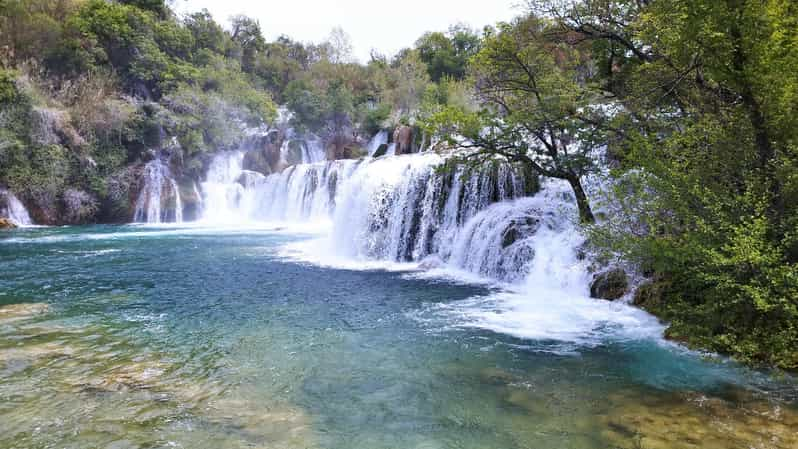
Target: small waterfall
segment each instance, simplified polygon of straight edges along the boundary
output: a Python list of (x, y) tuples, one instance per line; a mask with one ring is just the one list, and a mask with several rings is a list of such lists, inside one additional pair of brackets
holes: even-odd
[(202, 217), (204, 212), (204, 200), (202, 195), (199, 190), (196, 182), (192, 182), (192, 187), (194, 196), (197, 201), (197, 206), (196, 217)]
[(383, 145), (388, 143), (388, 130), (382, 130), (375, 134), (368, 144), (367, 149), (369, 156), (373, 156), (378, 149)]
[(6, 217), (19, 226), (24, 226), (31, 225), (32, 221), (28, 212), (24, 206), (12, 192), (4, 189), (0, 189), (0, 217)]
[(340, 179), (346, 179), (359, 161), (349, 160), (333, 161), (294, 165), (277, 174), (265, 177), (259, 173), (244, 170), (242, 165), (244, 154), (239, 151), (217, 153), (210, 166), (206, 182), (202, 184), (204, 199), (203, 222), (237, 224), (258, 221), (313, 221), (328, 220), (334, 208), (337, 186)]
[(164, 162), (157, 158), (145, 164), (142, 176), (142, 186), (136, 204), (133, 221), (143, 223), (156, 223), (171, 222), (182, 223), (183, 208), (179, 188), (168, 167)]

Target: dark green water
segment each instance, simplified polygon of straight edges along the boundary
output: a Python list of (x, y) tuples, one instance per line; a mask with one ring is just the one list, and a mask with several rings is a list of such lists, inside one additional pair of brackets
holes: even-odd
[(741, 369), (727, 362), (709, 361), (650, 338), (563, 347), (562, 342), (521, 340), (487, 330), (459, 326), (456, 317), (439, 313), (440, 307), (492, 293), (488, 288), (413, 277), (401, 272), (336, 270), (283, 259), (279, 247), (309, 237), (265, 230), (234, 232), (123, 227), (26, 229), (0, 235), (0, 448), (364, 448), (793, 448), (798, 447), (798, 416), (795, 381)]

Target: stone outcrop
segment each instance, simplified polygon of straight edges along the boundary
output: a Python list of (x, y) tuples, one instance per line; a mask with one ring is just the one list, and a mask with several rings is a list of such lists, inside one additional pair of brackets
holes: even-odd
[(591, 297), (599, 299), (614, 300), (621, 298), (627, 293), (629, 285), (628, 277), (625, 271), (620, 268), (615, 268), (595, 275), (590, 288)]
[(263, 136), (256, 137), (245, 145), (251, 148), (246, 153), (243, 162), (244, 169), (260, 173), (264, 175), (268, 175), (272, 173), (281, 171), (284, 167), (282, 165), (281, 148), (286, 135), (281, 131), (275, 130)]
[(14, 222), (7, 218), (0, 217), (0, 230), (7, 229), (13, 229), (17, 228), (17, 226)]
[(396, 128), (393, 137), (393, 141), (396, 145), (395, 155), (399, 155), (404, 154), (408, 154), (412, 152), (413, 136), (413, 129), (408, 126), (404, 125)]
[(99, 210), (99, 203), (95, 197), (84, 191), (76, 189), (67, 189), (63, 196), (63, 211), (61, 220), (65, 223), (72, 224), (82, 224), (94, 220)]

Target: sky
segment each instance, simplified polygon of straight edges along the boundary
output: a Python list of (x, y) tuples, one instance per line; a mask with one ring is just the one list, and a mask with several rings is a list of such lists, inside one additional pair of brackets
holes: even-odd
[(328, 0), (172, 0), (172, 6), (180, 13), (193, 12), (207, 8), (217, 21), (228, 26), (230, 16), (242, 14), (258, 19), (266, 39), (271, 40), (283, 34), (302, 42), (320, 42), (326, 39), (334, 27), (340, 27), (350, 36), (354, 49), (354, 56), (362, 62), (368, 61), (372, 48), (389, 57), (405, 47), (411, 46), (423, 33), (429, 31), (445, 31), (451, 24), (464, 23), (478, 29), (486, 25), (508, 20), (521, 13), (522, 0), (403, 0), (399, 1), (359, 0)]

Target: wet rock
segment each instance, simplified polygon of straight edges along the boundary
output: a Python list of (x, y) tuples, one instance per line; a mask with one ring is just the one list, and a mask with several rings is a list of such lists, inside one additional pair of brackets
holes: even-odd
[(385, 155), (387, 152), (389, 145), (387, 144), (381, 144), (377, 149), (372, 156), (372, 157), (377, 158)]
[(513, 220), (503, 233), (502, 238), (502, 248), (506, 248), (514, 244), (520, 240), (528, 237), (535, 233), (539, 227), (540, 223), (540, 219), (531, 216), (521, 219)]
[(158, 158), (157, 152), (155, 150), (151, 149), (147, 149), (147, 150), (143, 152), (141, 158), (144, 163), (149, 162)]
[(84, 191), (76, 189), (67, 189), (62, 198), (63, 206), (62, 222), (70, 224), (81, 224), (94, 221), (99, 210), (99, 205), (98, 201), (95, 197)]
[(595, 275), (590, 288), (591, 297), (599, 299), (614, 300), (618, 299), (625, 295), (627, 291), (629, 283), (627, 274), (622, 268), (616, 268), (605, 272)]
[(394, 132), (393, 141), (396, 145), (396, 149), (395, 154), (398, 155), (404, 154), (408, 154), (412, 152), (413, 134), (413, 129), (408, 126), (404, 125), (397, 128)]
[(443, 266), (444, 264), (443, 260), (439, 257), (435, 255), (432, 255), (425, 258), (419, 263), (418, 268), (422, 270), (430, 270), (439, 268)]
[(732, 447), (785, 449), (797, 447), (798, 443), (798, 415), (790, 409), (755, 399), (743, 402), (732, 402), (698, 393), (689, 392), (680, 394), (649, 394), (645, 396), (619, 393), (610, 395), (606, 400), (610, 411), (599, 419), (604, 428), (602, 435), (610, 447), (634, 449), (642, 447), (653, 449), (683, 448), (718, 449)]
[(7, 218), (0, 217), (0, 229), (13, 229), (17, 228), (17, 226), (14, 222)]
[(252, 187), (253, 186), (262, 180), (265, 179), (263, 175), (258, 172), (246, 170), (243, 170), (239, 176), (236, 180), (237, 183), (246, 188)]

